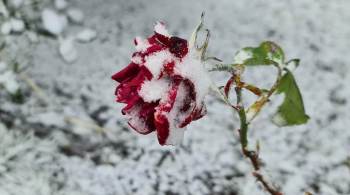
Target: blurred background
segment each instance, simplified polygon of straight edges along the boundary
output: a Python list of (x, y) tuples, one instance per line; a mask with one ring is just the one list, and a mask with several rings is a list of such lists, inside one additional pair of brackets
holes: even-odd
[[(223, 103), (213, 96), (206, 97), (208, 113), (204, 118), (189, 125), (183, 143), (177, 147), (160, 147), (154, 133), (143, 137), (127, 126), (127, 120), (119, 113), (123, 105), (114, 102), (115, 83), (110, 79), (111, 75), (128, 64), (134, 50), (133, 41), (134, 36), (147, 37), (153, 33), (153, 25), (159, 20), (165, 22), (171, 34), (188, 39), (199, 20), (201, 12), (205, 11), (205, 25), (211, 32), (209, 54), (217, 57), (228, 63), (232, 62), (234, 53), (244, 46), (257, 46), (261, 41), (270, 40), (279, 44), (285, 51), (287, 58), (301, 58), (301, 64), (294, 74), (303, 94), (306, 111), (311, 118), (308, 124), (284, 128), (276, 128), (269, 119), (277, 104), (272, 103), (253, 123), (249, 134), (252, 146), (259, 139), (266, 175), (287, 194), (294, 195), (309, 191), (315, 194), (332, 195), (350, 195), (350, 103), (349, 49), (350, 43), (350, 2), (345, 0), (328, 1), (324, 0), (295, 1), (223, 0), (218, 1), (170, 0), (138, 0), (0, 0), (0, 195), (151, 195), (155, 194), (178, 195), (245, 195), (266, 194), (256, 183), (251, 173), (250, 163), (241, 156), (237, 134), (238, 120)], [(247, 71), (246, 79), (260, 86), (268, 85), (273, 80), (269, 69), (261, 68)], [(229, 76), (221, 73), (211, 75), (218, 85), (223, 84)], [(272, 102), (281, 102), (281, 97), (275, 97)]]

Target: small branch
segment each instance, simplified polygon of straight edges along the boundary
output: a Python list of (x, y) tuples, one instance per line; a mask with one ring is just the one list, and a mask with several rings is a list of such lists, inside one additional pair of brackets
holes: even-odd
[(238, 107), (234, 105), (232, 105), (228, 99), (225, 95), (225, 94), (222, 93), (219, 88), (214, 85), (212, 85), (211, 88), (211, 90), (220, 96), (221, 100), (225, 101), (223, 102), (225, 103), (235, 110), (238, 111)]
[(261, 110), (265, 104), (269, 101), (269, 99), (272, 95), (277, 89), (280, 82), (282, 78), (282, 69), (278, 66), (277, 65), (278, 70), (277, 77), (274, 83), (268, 92), (264, 95), (260, 96), (260, 98), (253, 103), (248, 109), (247, 112), (249, 116), (247, 120), (250, 123), (257, 115)]
[(267, 191), (272, 195), (283, 195), (283, 193), (278, 191), (279, 190), (277, 190), (267, 182), (263, 176), (263, 175), (256, 171), (254, 171), (253, 174), (258, 181), (263, 185), (265, 190)]
[[(260, 161), (258, 152), (254, 151), (248, 150), (248, 136), (247, 138), (248, 131), (249, 121), (247, 121), (247, 118), (242, 99), (242, 85), (239, 85), (235, 87), (235, 88), (237, 99), (238, 114), (239, 116), (240, 122), (240, 126), (239, 133), (241, 145), (242, 152), (245, 157), (249, 159), (252, 165), (254, 170), (253, 172), (253, 176), (261, 183), (265, 190), (271, 194), (272, 195), (283, 195), (283, 193), (281, 192), (275, 187), (267, 182), (263, 175), (259, 173), (260, 169)], [(239, 76), (236, 81), (241, 84)], [(276, 86), (277, 88), (277, 83)], [(270, 92), (272, 91), (271, 89)]]

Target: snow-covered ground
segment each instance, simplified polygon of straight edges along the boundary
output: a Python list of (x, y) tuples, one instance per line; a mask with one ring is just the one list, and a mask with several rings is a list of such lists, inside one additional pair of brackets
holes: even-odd
[[(250, 172), (251, 168), (248, 161), (241, 156), (236, 130), (238, 121), (226, 107), (213, 96), (207, 98), (208, 115), (188, 126), (183, 144), (177, 147), (160, 147), (154, 134), (146, 136), (137, 134), (127, 126), (126, 119), (119, 113), (123, 105), (114, 103), (115, 82), (110, 79), (111, 75), (128, 64), (134, 48), (133, 38), (139, 35), (145, 37), (152, 33), (154, 23), (158, 20), (164, 21), (173, 35), (188, 38), (198, 21), (202, 11), (206, 11), (205, 24), (211, 31), (209, 53), (227, 62), (231, 62), (235, 51), (246, 46), (257, 46), (262, 40), (271, 40), (280, 44), (289, 58), (301, 58), (301, 66), (294, 72), (304, 97), (305, 108), (311, 119), (307, 125), (277, 129), (269, 120), (274, 109), (266, 109), (252, 124), (250, 134), (252, 144), (259, 140), (261, 147), (261, 157), (265, 163), (264, 169), (273, 181), (288, 195), (303, 194), (305, 190), (322, 195), (350, 195), (350, 103), (349, 49), (350, 43), (350, 2), (345, 0), (329, 1), (308, 1), (250, 0), (193, 1), (183, 0), (171, 1), (75, 0), (51, 2), (47, 0), (38, 5), (37, 17), (38, 25), (34, 27), (26, 24), (22, 29), (18, 22), (9, 22), (0, 33), (0, 60), (9, 64), (16, 60), (25, 70), (16, 78), (24, 95), (24, 104), (10, 103), (8, 94), (1, 89), (0, 96), (0, 195), (101, 195), (206, 194), (249, 195), (262, 194)], [(248, 70), (246, 79), (263, 85), (270, 84), (271, 71), (263, 69)], [(220, 84), (224, 83), (228, 75), (212, 74), (213, 78)], [(16, 13), (9, 21), (20, 18), (26, 21), (23, 15)], [(22, 1), (9, 0), (15, 4)], [(274, 101), (282, 101), (277, 96)]]

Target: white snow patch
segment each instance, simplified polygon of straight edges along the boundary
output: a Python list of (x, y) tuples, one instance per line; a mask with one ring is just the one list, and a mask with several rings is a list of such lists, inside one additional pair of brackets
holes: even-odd
[(55, 35), (58, 35), (62, 33), (66, 27), (67, 25), (67, 19), (65, 15), (59, 14), (55, 11), (50, 9), (44, 9), (42, 12), (41, 17), (44, 28), (49, 32)]
[(234, 63), (237, 64), (241, 64), (246, 60), (252, 57), (252, 52), (243, 50), (240, 50), (234, 57)]
[(290, 62), (286, 65), (284, 66), (291, 72), (293, 72), (298, 66), (299, 65), (296, 60)]
[(4, 22), (1, 26), (1, 33), (5, 35), (11, 34), (10, 33), (12, 29), (12, 26), (10, 22), (11, 21), (6, 21), (8, 22)]
[(5, 3), (1, 0), (0, 3), (0, 15), (2, 15), (6, 18), (7, 18), (9, 14), (8, 15), (8, 11), (4, 4)]
[(24, 1), (25, 0), (10, 0), (9, 3), (13, 8), (19, 8), (21, 5), (22, 7), (22, 5)]
[(4, 62), (0, 61), (0, 72), (3, 71), (7, 68), (7, 64)]
[(68, 10), (67, 13), (69, 20), (74, 23), (78, 24), (82, 23), (84, 19), (84, 15), (82, 11), (78, 9), (74, 8), (72, 8)]
[(279, 126), (283, 126), (287, 124), (287, 122), (284, 117), (280, 114), (278, 113), (274, 115), (272, 119), (273, 123), (274, 123)]
[(136, 64), (142, 64), (142, 58), (140, 56), (136, 55), (137, 56), (133, 56), (131, 59), (132, 62)]
[(139, 112), (141, 108), (140, 106), (134, 106), (127, 114), (129, 120), (129, 124), (135, 128), (136, 128), (138, 132), (143, 133), (145, 133), (147, 131), (147, 127), (146, 126), (145, 121), (139, 119)]
[(166, 141), (166, 145), (172, 145), (176, 146), (181, 144), (183, 140), (184, 136), (185, 128), (171, 128), (169, 132), (169, 136)]
[[(183, 139), (184, 135), (185, 128), (178, 128), (179, 123), (180, 123), (185, 116), (180, 115), (180, 108), (183, 104), (184, 99), (186, 98), (185, 95), (185, 87), (183, 83), (181, 83), (178, 89), (175, 102), (174, 103), (173, 107), (170, 112), (165, 115), (167, 116), (169, 123), (169, 135), (167, 139), (165, 144), (168, 145), (173, 145), (175, 146), (181, 144)], [(168, 97), (164, 97), (163, 100), (164, 101)]]
[(195, 56), (190, 49), (190, 52), (183, 58), (181, 62), (175, 64), (174, 72), (180, 75), (181, 75), (185, 78), (187, 78), (193, 82), (196, 92), (196, 103), (199, 105), (203, 102), (204, 98), (208, 93), (212, 82), (208, 73), (205, 68), (204, 64), (196, 57)]
[(145, 62), (144, 64), (152, 74), (154, 78), (158, 78), (162, 70), (164, 64), (171, 62), (175, 57), (167, 50), (163, 50), (155, 53), (151, 55), (145, 57)]
[(19, 88), (19, 84), (17, 83), (15, 74), (11, 71), (7, 71), (2, 74), (0, 74), (0, 84), (2, 84), (8, 92), (12, 94), (16, 93)]
[(28, 120), (30, 120), (32, 122), (39, 122), (45, 125), (50, 126), (57, 126), (59, 127), (66, 123), (64, 120), (64, 119), (63, 115), (56, 112), (44, 112), (42, 113), (36, 114), (34, 118), (33, 116), (33, 119), (29, 118)]
[(143, 52), (147, 50), (150, 46), (150, 45), (147, 39), (143, 39), (140, 37), (136, 37), (135, 39), (136, 43), (136, 47), (135, 45), (136, 51), (141, 52)]
[(85, 43), (93, 41), (96, 37), (97, 36), (97, 32), (95, 30), (91, 29), (87, 29), (89, 28), (85, 29), (80, 32), (76, 35), (76, 40), (80, 42)]
[(55, 0), (54, 3), (56, 9), (58, 10), (62, 10), (66, 9), (68, 4), (66, 0)]
[(26, 34), (29, 40), (33, 43), (37, 43), (39, 41), (38, 36), (35, 32), (31, 31), (26, 31)]
[(154, 31), (157, 33), (161, 34), (165, 36), (170, 36), (165, 26), (162, 22), (157, 22), (154, 28)]
[(68, 39), (60, 40), (60, 44), (59, 49), (60, 54), (65, 61), (69, 63), (70, 63), (74, 62), (77, 58), (78, 55), (77, 52), (76, 48), (74, 46), (74, 39), (72, 38), (66, 38)]
[(169, 81), (165, 79), (159, 79), (161, 80), (154, 79), (150, 81), (146, 81), (143, 83), (139, 92), (139, 94), (145, 102), (154, 102), (162, 98), (166, 92), (169, 88)]
[(15, 32), (22, 32), (24, 30), (25, 26), (23, 21), (22, 20), (13, 18), (13, 19), (10, 20), (11, 26), (12, 31)]

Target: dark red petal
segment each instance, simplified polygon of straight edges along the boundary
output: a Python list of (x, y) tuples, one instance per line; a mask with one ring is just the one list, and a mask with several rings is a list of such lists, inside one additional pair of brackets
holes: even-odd
[(201, 105), (197, 105), (196, 98), (196, 94), (195, 87), (193, 83), (193, 82), (188, 79), (184, 79), (183, 82), (185, 89), (185, 93), (186, 93), (184, 101), (183, 99), (183, 104), (180, 110), (181, 114), (188, 115), (179, 121), (179, 127), (182, 128), (189, 124), (191, 122), (195, 120), (197, 120), (206, 114), (206, 109), (204, 103), (201, 103)]
[(140, 67), (140, 69), (137, 75), (133, 78), (122, 83), (118, 86), (116, 90), (117, 102), (126, 103), (128, 104), (127, 109), (131, 108), (133, 103), (137, 101), (140, 97), (139, 98), (138, 92), (141, 88), (142, 84), (145, 80), (149, 80), (152, 78), (152, 74), (144, 67)]
[(195, 104), (196, 94), (194, 85), (190, 80), (186, 79), (183, 82), (185, 89), (186, 93), (183, 105), (180, 110), (182, 112), (186, 112)]
[(112, 79), (120, 83), (127, 79), (136, 75), (139, 71), (139, 65), (138, 65), (134, 63), (130, 63), (128, 66), (123, 69), (112, 76)]
[(155, 35), (154, 36), (156, 41), (157, 41), (161, 44), (167, 47), (171, 46), (170, 45), (170, 38), (164, 35), (160, 34), (156, 32), (155, 31)]
[(224, 88), (224, 92), (226, 97), (228, 97), (231, 87), (234, 81), (234, 76), (232, 76), (227, 82)]
[(129, 99), (126, 100), (128, 101), (124, 103), (128, 104), (123, 108), (121, 112), (122, 112), (123, 115), (125, 115), (131, 112), (133, 110), (131, 109), (135, 107), (134, 106), (138, 105), (139, 102), (143, 100), (137, 95), (134, 96)]
[(159, 114), (161, 115), (156, 115), (155, 120), (155, 124), (157, 132), (157, 135), (158, 141), (160, 145), (164, 145), (165, 144), (167, 139), (169, 135), (170, 127), (168, 119), (165, 115), (163, 115)]
[(137, 91), (137, 86), (130, 86), (132, 85), (122, 83), (122, 84), (119, 85), (116, 90), (116, 101), (122, 103), (128, 103), (134, 96), (138, 96)]
[(188, 52), (188, 45), (186, 40), (178, 37), (173, 36), (173, 37), (170, 38), (169, 43), (169, 51), (175, 55), (176, 57), (183, 58)]
[[(157, 105), (157, 103), (145, 103), (141, 99), (137, 105), (136, 104), (134, 109), (138, 109), (136, 110), (132, 110), (129, 112), (136, 112), (136, 114), (134, 113), (132, 117), (134, 118), (130, 119), (128, 124), (135, 130), (139, 133), (143, 134), (147, 134), (155, 130), (154, 120), (154, 116), (155, 108)], [(139, 125), (142, 124), (142, 126)]]
[(199, 107), (195, 107), (191, 113), (180, 123), (179, 128), (182, 128), (186, 126), (191, 122), (199, 119), (203, 117), (206, 113), (206, 108), (204, 104)]
[(175, 64), (175, 62), (173, 61), (171, 62), (170, 62), (164, 65), (164, 67), (162, 72), (160, 78), (164, 75), (173, 75)]
[(177, 79), (172, 82), (172, 85), (169, 91), (168, 90), (167, 98), (165, 101), (161, 101), (158, 107), (156, 107), (156, 111), (154, 116), (154, 120), (157, 131), (157, 133), (159, 144), (164, 145), (169, 135), (169, 130), (170, 132), (169, 126), (170, 128), (169, 123), (167, 115), (171, 110), (172, 109), (176, 99), (178, 89), (181, 82), (182, 81)]
[(165, 49), (165, 47), (161, 45), (153, 44), (155, 45), (152, 45), (148, 48), (147, 49), (143, 54), (143, 56), (147, 56), (152, 54), (156, 52), (158, 52)]

